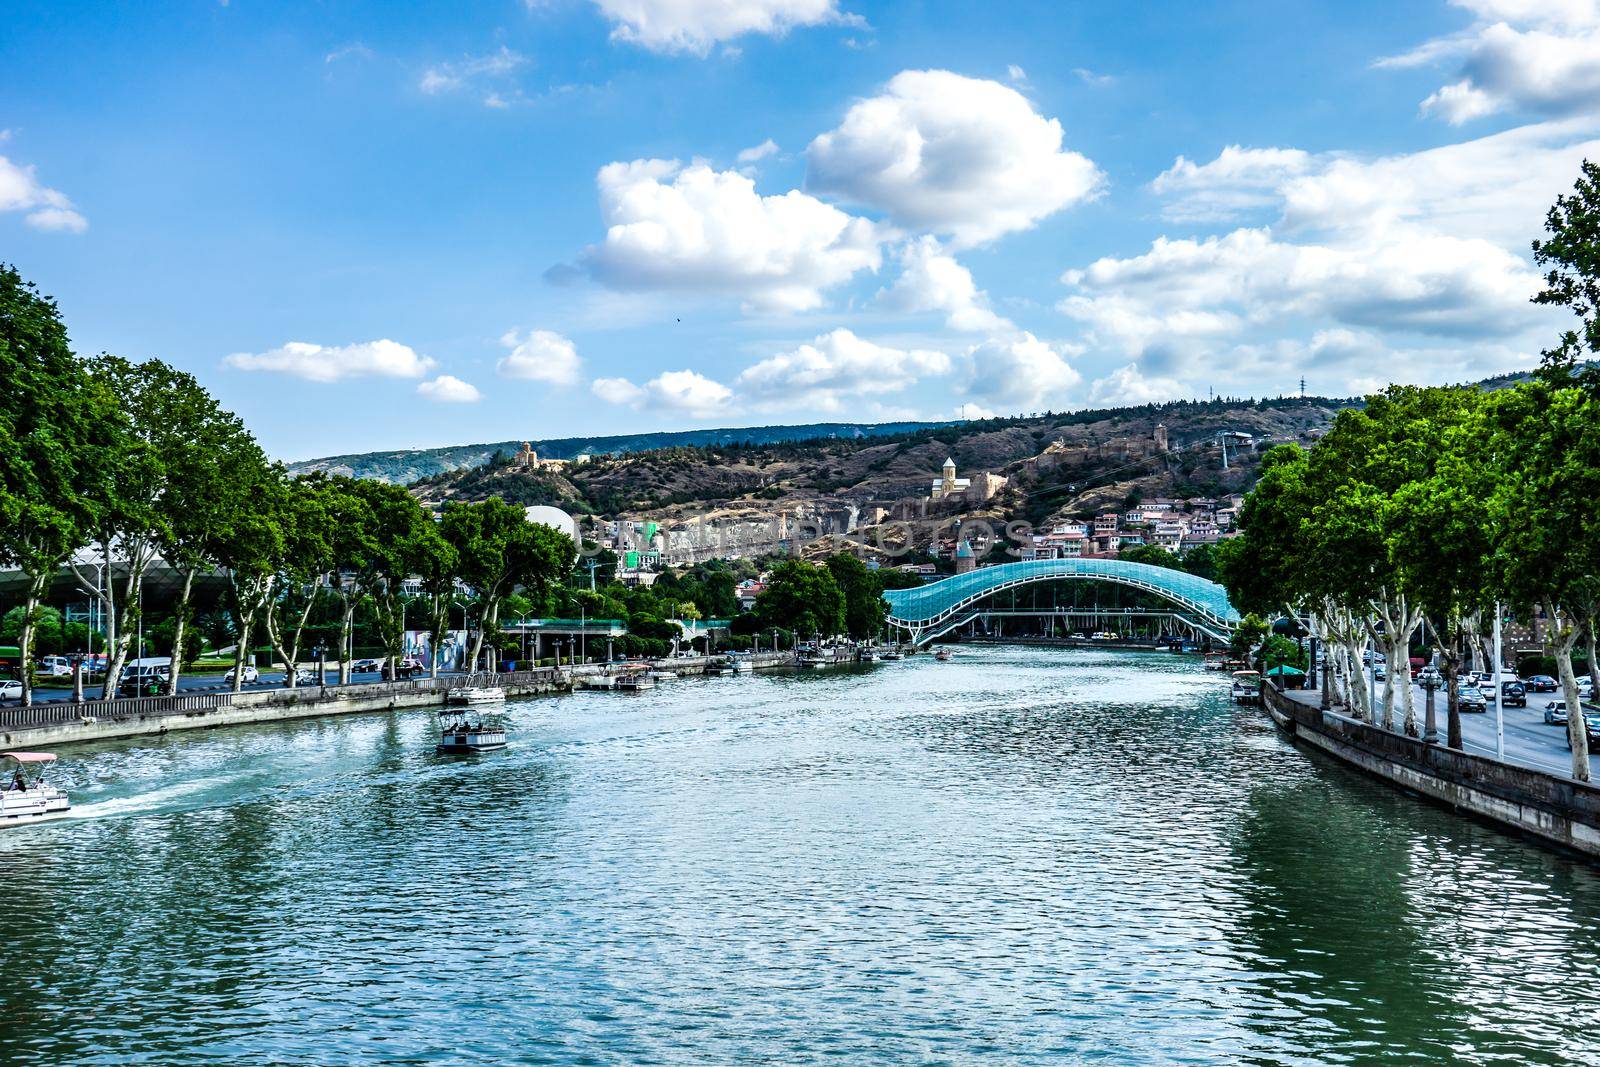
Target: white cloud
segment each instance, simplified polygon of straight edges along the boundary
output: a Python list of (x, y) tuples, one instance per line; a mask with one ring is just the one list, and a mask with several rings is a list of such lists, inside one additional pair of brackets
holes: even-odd
[(578, 382), (582, 372), (582, 362), (572, 341), (556, 332), (544, 330), (531, 330), (524, 336), (513, 330), (502, 336), (501, 343), (511, 351), (496, 364), (499, 375), (509, 378), (542, 381), (559, 385), (570, 385)]
[(594, 381), (591, 388), (594, 395), (609, 402), (638, 408), (700, 416), (716, 415), (726, 409), (733, 395), (728, 387), (690, 370), (666, 371), (639, 387), (625, 378), (601, 378)]
[(946, 324), (953, 329), (971, 332), (996, 332), (1013, 328), (1011, 323), (997, 315), (990, 309), (987, 294), (978, 290), (969, 270), (943, 250), (936, 238), (925, 236), (906, 243), (898, 253), (902, 272), (893, 287), (881, 293), (880, 298), (890, 307), (913, 313), (934, 311), (947, 313)]
[(759, 406), (797, 407), (835, 411), (864, 396), (902, 391), (925, 377), (948, 374), (952, 363), (946, 353), (930, 350), (904, 350), (880, 345), (859, 337), (847, 329), (839, 328), (791, 351), (780, 353), (752, 365), (740, 374), (736, 383), (739, 394)]
[(990, 339), (969, 349), (967, 355), (970, 372), (966, 387), (967, 392), (997, 405), (1033, 410), (1055, 404), (1066, 404), (1069, 394), (1081, 381), (1081, 373), (1066, 360), (1077, 350), (1043, 341), (1026, 331), (1013, 337)]
[(1007, 68), (1007, 75), (1010, 81), (1017, 84), (1021, 84), (1026, 83), (1027, 79), (1026, 71), (1020, 65), (1014, 64), (1009, 64)]
[(433, 379), (420, 383), (416, 390), (418, 394), (436, 402), (449, 403), (473, 403), (482, 399), (478, 389), (469, 383), (450, 375), (441, 375)]
[(1233, 145), (1223, 148), (1216, 159), (1206, 164), (1197, 164), (1180, 155), (1171, 167), (1151, 182), (1151, 189), (1159, 195), (1172, 197), (1162, 210), (1165, 217), (1178, 220), (1210, 220), (1234, 218), (1251, 210), (1278, 204), (1281, 198), (1280, 190), (1286, 180), (1304, 173), (1313, 165), (1314, 157), (1305, 151), (1279, 148), (1255, 149)]
[(292, 342), (262, 353), (234, 353), (225, 358), (226, 365), (242, 370), (279, 372), (311, 381), (326, 383), (366, 376), (405, 378), (420, 378), (435, 366), (435, 360), (418, 354), (408, 346), (385, 339), (342, 346), (330, 346), (301, 342)]
[[(528, 63), (527, 57), (503, 45), (496, 51), (482, 56), (469, 56), (459, 61), (439, 64), (426, 70), (419, 80), (418, 86), (421, 92), (432, 95), (454, 92), (483, 81), (507, 76)], [(503, 99), (496, 93), (490, 92), (484, 100), (490, 106), (505, 106)]]
[(15, 211), (26, 212), (25, 222), (40, 230), (80, 233), (88, 229), (87, 219), (77, 211), (69, 198), (64, 194), (39, 182), (33, 166), (17, 164), (0, 155), (0, 212)]
[(965, 77), (946, 71), (904, 71), (890, 81), (884, 94), (854, 103), (838, 128), (814, 138), (807, 150), (807, 188), (880, 211), (905, 228), (948, 235), (958, 248), (979, 244), (1010, 232), (1029, 229), (1041, 219), (1095, 194), (1103, 179), (1097, 167), (1081, 154), (1063, 149), (1061, 122), (1041, 116), (1019, 92), (998, 82)]
[(779, 152), (779, 146), (769, 137), (760, 144), (741, 150), (737, 155), (736, 159), (738, 163), (746, 165), (753, 164)]
[(612, 39), (633, 43), (653, 51), (704, 56), (718, 43), (751, 33), (780, 36), (792, 28), (837, 23), (860, 24), (859, 18), (840, 12), (837, 0), (594, 0), (602, 12), (613, 24)]
[(1467, 30), (1427, 41), (1405, 54), (1380, 60), (1379, 67), (1401, 68), (1453, 62), (1457, 78), (1425, 99), (1421, 110), (1456, 125), (1508, 109), (1544, 114), (1600, 113), (1600, 4), (1593, 0), (1451, 0), (1477, 17)]
[(1092, 383), (1089, 390), (1089, 403), (1093, 406), (1128, 407), (1160, 402), (1188, 395), (1188, 391), (1175, 379), (1164, 377), (1146, 377), (1135, 363), (1129, 363)]
[(1116, 80), (1115, 76), (1106, 74), (1099, 74), (1091, 70), (1082, 67), (1073, 69), (1073, 73), (1077, 76), (1086, 84), (1095, 88), (1104, 88), (1114, 84)]
[(597, 179), (606, 237), (583, 253), (584, 266), (599, 280), (616, 289), (719, 293), (736, 296), (758, 309), (797, 311), (821, 306), (824, 292), (845, 282), (862, 269), (876, 271), (882, 260), (877, 226), (798, 191), (761, 197), (751, 179), (734, 171), (716, 171), (701, 162), (684, 167), (678, 161), (638, 160), (602, 166)]
[(956, 408), (956, 418), (964, 420), (975, 420), (988, 419), (997, 417), (997, 413), (978, 404), (968, 402), (960, 405)]

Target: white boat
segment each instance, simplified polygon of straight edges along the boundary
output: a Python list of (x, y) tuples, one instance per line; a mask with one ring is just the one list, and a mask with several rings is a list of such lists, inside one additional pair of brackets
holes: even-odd
[(902, 653), (895, 649), (891, 649), (879, 653), (879, 659), (883, 661), (898, 661), (902, 659)]
[(936, 661), (943, 662), (950, 661), (954, 656), (954, 650), (947, 648), (939, 648), (934, 655)]
[(737, 656), (730, 656), (727, 660), (728, 664), (735, 673), (749, 672), (753, 670), (753, 661), (747, 657)]
[(0, 753), (0, 782), (4, 783), (0, 795), (0, 827), (43, 821), (63, 817), (70, 809), (70, 802), (66, 792), (45, 783), (43, 773), (46, 766), (57, 759), (51, 753), (15, 751)]
[(617, 678), (616, 688), (625, 691), (645, 691), (655, 688), (656, 682), (650, 673), (642, 671), (621, 675)]
[(474, 723), (463, 717), (451, 722), (447, 722), (442, 726), (440, 742), (436, 746), (436, 754), (469, 754), (504, 748), (507, 744), (507, 734), (503, 727), (486, 724), (481, 721)]
[(659, 683), (662, 681), (675, 680), (679, 677), (676, 672), (668, 670), (657, 670), (649, 672), (649, 676)]
[(446, 703), (457, 706), (501, 703), (505, 701), (505, 690), (497, 687), (464, 687), (448, 691)]

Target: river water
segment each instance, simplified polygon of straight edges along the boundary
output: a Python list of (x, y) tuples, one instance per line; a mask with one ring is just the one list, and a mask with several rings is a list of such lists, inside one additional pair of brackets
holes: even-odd
[(350, 716), (63, 749), (57, 781), (73, 791), (77, 819), (1, 832), (0, 1064), (685, 1063), (1446, 1063), (1600, 1063), (1600, 878), (1594, 870), (1405, 797), (1287, 744), (1257, 710), (1231, 706), (1223, 682), (1189, 657), (991, 646), (866, 669), (671, 682), (648, 694), (583, 693), (510, 704), (511, 749), (465, 760), (434, 757), (429, 712)]

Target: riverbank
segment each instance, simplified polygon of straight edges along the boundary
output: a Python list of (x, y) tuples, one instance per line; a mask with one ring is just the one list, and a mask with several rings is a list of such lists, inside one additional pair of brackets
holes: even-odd
[(1576, 852), (1593, 862), (1600, 862), (1600, 787), (1526, 767), (1522, 767), (1396, 734), (1318, 706), (1318, 694), (1311, 691), (1286, 692), (1267, 686), (1262, 700), (1273, 721), (1293, 738), (1399, 788), (1565, 850)]
[[(457, 675), (341, 686), (303, 686), (292, 689), (259, 690), (39, 705), (0, 710), (0, 743), (8, 748), (53, 747), (84, 742), (166, 734), (170, 732), (379, 711), (446, 706), (451, 690), (472, 687), (500, 688), (509, 699), (569, 692), (584, 679), (616, 673), (618, 664), (585, 664), (494, 674)], [(701, 675), (725, 658), (700, 656), (655, 661), (650, 668), (682, 675)], [(747, 656), (755, 671), (794, 666), (794, 656), (782, 652)]]

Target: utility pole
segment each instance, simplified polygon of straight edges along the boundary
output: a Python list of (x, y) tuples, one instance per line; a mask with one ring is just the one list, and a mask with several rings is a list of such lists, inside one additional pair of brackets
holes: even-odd
[(1496, 745), (1496, 758), (1503, 761), (1505, 757), (1503, 711), (1501, 622), (1502, 608), (1498, 602), (1494, 605), (1493, 648), (1494, 664), (1493, 679), (1495, 703)]
[(1306, 383), (1304, 376), (1302, 375), (1299, 380), (1299, 393), (1300, 399), (1304, 400)]

